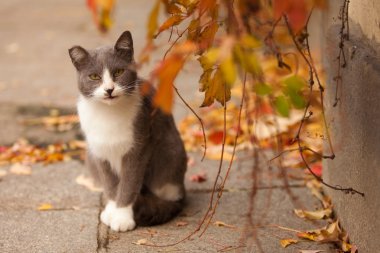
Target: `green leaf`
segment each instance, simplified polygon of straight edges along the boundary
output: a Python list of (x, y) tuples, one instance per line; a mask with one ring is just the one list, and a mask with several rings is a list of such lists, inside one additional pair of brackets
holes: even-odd
[(288, 117), (289, 115), (290, 106), (288, 101), (284, 96), (280, 96), (276, 98), (275, 103), (275, 107), (278, 112), (281, 116)]
[(262, 96), (264, 96), (272, 93), (272, 89), (268, 84), (264, 83), (257, 83), (254, 87), (254, 91), (255, 91), (257, 95)]
[(290, 90), (299, 91), (306, 86), (306, 83), (301, 77), (294, 75), (287, 78), (283, 81), (289, 91)]
[(301, 91), (305, 86), (306, 88), (306, 82), (301, 77), (294, 75), (287, 78), (283, 81), (285, 85), (285, 92), (283, 92), (289, 96), (291, 101), (295, 108), (300, 109), (304, 108), (306, 105), (306, 101), (302, 95)]
[(289, 96), (291, 101), (295, 108), (300, 109), (304, 108), (306, 106), (306, 102), (304, 98), (297, 92), (293, 90), (289, 90), (288, 93)]

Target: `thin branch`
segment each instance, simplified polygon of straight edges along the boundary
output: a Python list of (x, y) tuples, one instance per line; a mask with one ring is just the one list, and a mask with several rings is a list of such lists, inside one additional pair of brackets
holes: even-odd
[[(356, 193), (364, 197), (364, 193), (358, 191), (352, 188), (353, 187), (344, 188), (340, 186), (334, 186), (325, 182), (320, 176), (316, 175), (307, 162), (302, 151), (303, 149), (301, 143), (300, 134), (302, 130), (303, 125), (307, 116), (307, 113), (310, 106), (310, 98), (305, 108), (303, 117), (300, 124), (295, 140), (297, 141), (300, 152), (299, 152), (305, 166), (312, 175), (320, 182), (327, 187), (335, 190), (342, 191), (346, 193), (352, 193), (352, 194)], [(290, 35), (297, 49), (309, 67), (310, 78), (309, 83), (310, 90), (309, 97), (312, 95), (313, 77), (315, 73), (314, 68), (310, 61), (303, 51), (296, 39), (296, 37), (291, 28), (286, 15), (283, 15), (286, 24)], [(324, 90), (320, 90), (321, 94)], [(309, 47), (308, 43), (306, 46)], [(308, 56), (311, 57), (311, 55)], [(323, 103), (322, 106), (323, 108)]]
[(204, 124), (202, 119), (195, 111), (186, 101), (182, 96), (179, 91), (177, 87), (173, 85), (173, 87), (175, 91), (178, 96), (182, 101), (185, 105), (193, 114), (198, 120), (202, 129), (203, 138), (204, 144), (204, 149), (203, 154), (201, 160), (202, 162), (204, 159), (206, 154), (207, 148), (207, 140), (205, 132)]

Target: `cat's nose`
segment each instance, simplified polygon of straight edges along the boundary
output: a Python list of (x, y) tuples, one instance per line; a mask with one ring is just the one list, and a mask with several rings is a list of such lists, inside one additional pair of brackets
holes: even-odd
[(112, 93), (114, 89), (114, 88), (110, 88), (105, 90), (108, 94), (110, 97)]

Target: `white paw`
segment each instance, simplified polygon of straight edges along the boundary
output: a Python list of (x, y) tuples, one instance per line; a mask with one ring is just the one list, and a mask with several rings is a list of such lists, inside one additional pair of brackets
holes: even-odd
[(112, 210), (111, 219), (110, 225), (111, 229), (118, 232), (118, 231), (122, 232), (132, 230), (135, 228), (136, 224), (133, 218), (133, 212), (132, 205), (128, 205), (130, 206), (119, 208), (117, 208)]
[(108, 226), (110, 226), (111, 222), (112, 213), (113, 213), (116, 208), (116, 202), (114, 201), (108, 201), (108, 202), (105, 208), (102, 212), (100, 218), (102, 222)]

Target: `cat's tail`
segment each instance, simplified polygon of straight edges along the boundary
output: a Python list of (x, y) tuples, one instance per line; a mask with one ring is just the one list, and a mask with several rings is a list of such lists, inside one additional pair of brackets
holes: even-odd
[(184, 199), (176, 201), (169, 201), (161, 199), (156, 196), (150, 192), (146, 192), (139, 195), (133, 207), (134, 211), (134, 218), (137, 225), (142, 226), (147, 226), (158, 225), (167, 222), (176, 216), (183, 208), (185, 203)]

